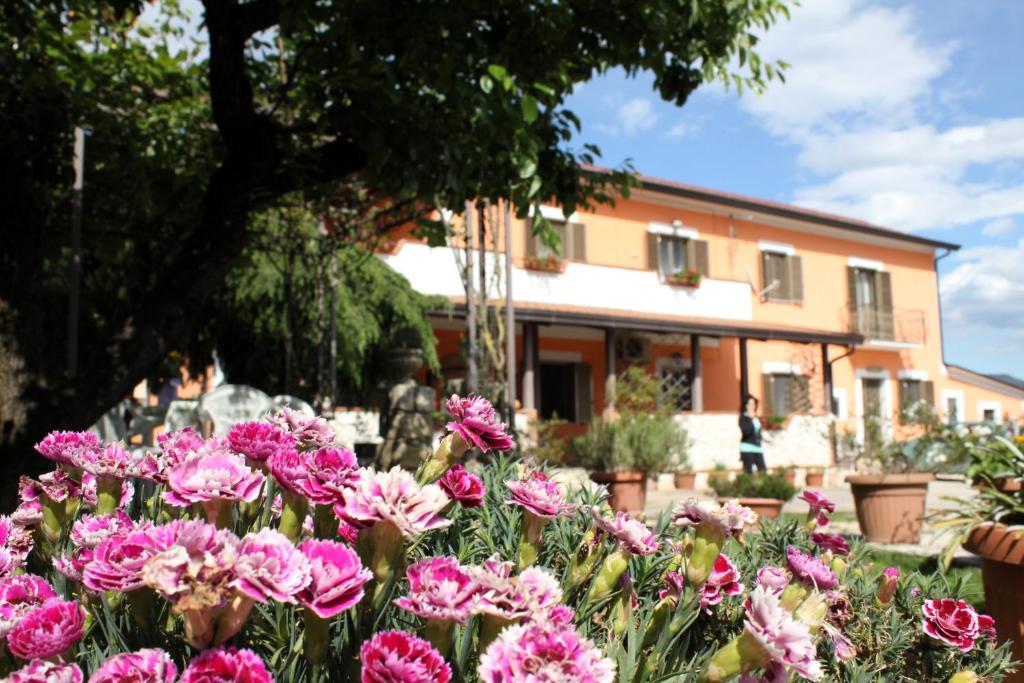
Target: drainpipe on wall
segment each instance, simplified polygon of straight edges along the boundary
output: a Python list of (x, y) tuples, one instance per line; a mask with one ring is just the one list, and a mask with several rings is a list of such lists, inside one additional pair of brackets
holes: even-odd
[(950, 255), (954, 250), (947, 247), (944, 253), (935, 257), (934, 260), (938, 305), (939, 323), (940, 347), (941, 360), (944, 371), (946, 364), (944, 346), (944, 336), (942, 306), (939, 276), (939, 261), (944, 258)]

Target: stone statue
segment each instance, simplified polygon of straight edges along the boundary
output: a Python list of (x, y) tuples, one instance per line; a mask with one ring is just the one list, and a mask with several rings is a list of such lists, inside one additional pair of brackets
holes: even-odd
[(430, 456), (433, 448), (435, 393), (432, 388), (420, 385), (413, 376), (423, 365), (422, 351), (418, 349), (396, 349), (391, 352), (391, 369), (397, 380), (389, 390), (382, 428), (383, 442), (378, 453), (379, 468), (386, 469), (399, 465), (408, 470), (415, 470), (423, 460)]

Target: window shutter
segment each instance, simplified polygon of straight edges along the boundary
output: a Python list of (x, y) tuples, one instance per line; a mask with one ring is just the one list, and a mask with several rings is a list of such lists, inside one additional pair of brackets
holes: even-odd
[(762, 374), (762, 393), (760, 405), (760, 410), (762, 414), (769, 417), (774, 414), (771, 400), (773, 393), (773, 386), (774, 376), (768, 373)]
[(580, 363), (574, 365), (575, 373), (575, 383), (576, 423), (589, 423), (592, 416), (592, 367), (588, 364)]
[(795, 413), (806, 413), (811, 411), (811, 407), (809, 389), (809, 377), (805, 375), (791, 375), (789, 384), (791, 403), (791, 411)]
[(851, 332), (863, 333), (860, 317), (857, 297), (856, 274), (856, 268), (847, 266), (848, 302), (847, 308), (848, 314), (848, 327)]
[(523, 223), (525, 229), (526, 257), (535, 257), (537, 254), (537, 239), (534, 233), (534, 226), (532, 220), (525, 220)]
[(572, 236), (572, 246), (571, 259), (577, 261), (586, 261), (586, 240), (585, 225), (580, 223), (571, 224)]
[(907, 380), (899, 380), (898, 385), (898, 409), (901, 413), (907, 406), (908, 394)]
[[(708, 243), (704, 240), (687, 240), (687, 267), (696, 269), (698, 273), (705, 277), (709, 276), (709, 260)], [(693, 255), (692, 259), (689, 257)]]
[(892, 296), (891, 275), (887, 272), (880, 271), (875, 273), (876, 283), (876, 289), (879, 302), (879, 323), (878, 327), (879, 331), (879, 336), (883, 339), (895, 339), (895, 332)]
[(934, 381), (924, 381), (922, 384), (922, 398), (928, 406), (934, 409), (935, 405), (935, 398)]
[[(772, 276), (772, 267), (771, 252), (761, 251), (761, 262), (762, 282), (761, 287), (763, 291), (769, 286), (774, 278)], [(774, 292), (768, 292), (765, 298), (772, 299)]]
[(788, 265), (788, 287), (789, 300), (795, 302), (802, 302), (803, 298), (802, 267), (802, 260), (800, 256), (793, 255), (786, 257), (785, 261)]
[(653, 233), (647, 233), (647, 267), (651, 270), (658, 271), (659, 269), (658, 257), (659, 239), (658, 235)]

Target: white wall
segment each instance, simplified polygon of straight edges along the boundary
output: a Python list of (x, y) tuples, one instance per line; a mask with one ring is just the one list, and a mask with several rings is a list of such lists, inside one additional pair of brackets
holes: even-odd
[[(830, 416), (793, 415), (783, 430), (761, 432), (767, 467), (771, 468), (790, 465), (803, 468), (813, 466), (827, 467), (830, 463), (830, 445), (828, 435), (829, 424), (834, 418)], [(674, 417), (677, 423), (687, 430), (690, 443), (689, 458), (692, 468), (698, 471), (712, 470), (719, 462), (732, 471), (741, 468), (739, 451), (740, 433), (737, 414), (727, 413), (705, 413), (701, 414), (683, 413)]]

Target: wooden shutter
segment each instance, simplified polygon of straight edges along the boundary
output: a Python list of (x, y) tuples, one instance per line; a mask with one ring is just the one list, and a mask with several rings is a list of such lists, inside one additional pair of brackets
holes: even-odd
[(589, 364), (579, 363), (574, 365), (575, 375), (575, 397), (576, 409), (575, 422), (580, 423), (589, 423), (592, 416), (592, 369)]
[(928, 406), (934, 409), (935, 405), (935, 396), (934, 381), (924, 381), (922, 384), (922, 398)]
[(898, 385), (898, 400), (897, 409), (901, 414), (907, 406), (907, 403), (909, 399), (908, 394), (907, 380), (899, 380)]
[(858, 304), (857, 291), (856, 268), (847, 266), (848, 301), (847, 310), (850, 331), (862, 333)]
[(537, 240), (534, 233), (534, 223), (532, 219), (528, 219), (523, 221), (525, 236), (525, 252), (528, 257), (535, 257), (537, 254)]
[(762, 374), (762, 393), (760, 405), (760, 411), (764, 416), (769, 417), (774, 414), (772, 404), (773, 386), (774, 376), (768, 373)]
[(689, 239), (686, 244), (686, 265), (688, 269), (693, 268), (704, 277), (709, 276), (709, 260), (708, 243), (704, 240), (695, 240)]
[(809, 377), (805, 375), (791, 375), (789, 378), (789, 389), (791, 405), (791, 412), (796, 413), (805, 413), (810, 412), (811, 408), (809, 389)]
[[(761, 268), (762, 278), (761, 289), (766, 290), (773, 280), (772, 273), (772, 264), (771, 253), (766, 251), (761, 251)], [(772, 300), (774, 292), (769, 292), (765, 297)]]
[(877, 270), (875, 274), (876, 286), (876, 293), (878, 300), (878, 334), (881, 339), (895, 339), (894, 312), (892, 298), (892, 290), (890, 273)]
[(580, 223), (575, 223), (567, 226), (567, 229), (571, 229), (572, 233), (572, 250), (570, 256), (571, 259), (577, 261), (586, 261), (586, 238), (585, 225)]
[(785, 258), (788, 265), (788, 292), (789, 300), (793, 302), (802, 302), (803, 298), (802, 267), (802, 259), (800, 256), (792, 255)]
[(659, 272), (659, 235), (652, 233), (647, 233), (647, 268)]

